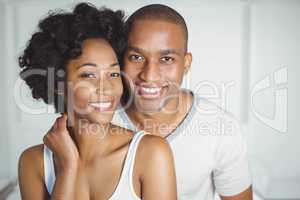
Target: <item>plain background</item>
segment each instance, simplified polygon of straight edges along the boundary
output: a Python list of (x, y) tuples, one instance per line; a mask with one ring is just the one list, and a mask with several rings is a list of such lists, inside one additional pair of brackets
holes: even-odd
[[(255, 193), (263, 199), (300, 199), (300, 152), (299, 148), (300, 140), (300, 129), (298, 124), (299, 102), (299, 94), (298, 90), (300, 71), (300, 1), (294, 0), (257, 0), (251, 1), (233, 0), (137, 1), (129, 1), (105, 0), (101, 1), (89, 1), (97, 6), (104, 6), (115, 9), (124, 9), (128, 15), (140, 7), (152, 3), (161, 3), (171, 6), (181, 13), (186, 20), (189, 31), (189, 49), (193, 54), (193, 62), (191, 70), (184, 81), (183, 87), (189, 88), (213, 101), (233, 113), (241, 122), (248, 143), (249, 155), (254, 182)], [(0, 188), (6, 182), (17, 177), (17, 164), (20, 153), (27, 147), (42, 142), (42, 137), (50, 127), (56, 117), (51, 108), (42, 103), (32, 99), (28, 88), (14, 89), (19, 84), (17, 59), (30, 36), (36, 29), (38, 21), (51, 9), (60, 8), (70, 10), (78, 1), (64, 0), (56, 1), (46, 0), (42, 1), (34, 0), (1, 0), (0, 5), (0, 114)], [(30, 114), (23, 107), (34, 109), (37, 113), (42, 109), (47, 110), (42, 114)], [(18, 194), (14, 193), (9, 199), (18, 199)]]

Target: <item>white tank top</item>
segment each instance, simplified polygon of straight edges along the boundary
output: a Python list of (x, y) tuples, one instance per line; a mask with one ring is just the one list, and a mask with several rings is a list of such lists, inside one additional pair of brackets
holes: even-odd
[[(125, 160), (124, 166), (120, 177), (119, 182), (114, 192), (108, 200), (117, 200), (124, 199), (137, 200), (141, 200), (136, 194), (134, 190), (133, 183), (133, 171), (136, 152), (139, 143), (142, 138), (142, 137), (147, 134), (143, 131), (140, 131), (135, 134), (130, 143), (128, 151)], [(53, 154), (51, 150), (45, 145), (44, 146), (44, 169), (45, 183), (48, 193), (51, 194), (53, 189), (56, 177), (55, 176), (53, 157)]]

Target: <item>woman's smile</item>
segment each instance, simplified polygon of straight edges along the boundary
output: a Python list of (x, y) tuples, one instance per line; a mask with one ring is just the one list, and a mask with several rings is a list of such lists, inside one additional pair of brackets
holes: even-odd
[(91, 102), (90, 101), (89, 106), (93, 108), (93, 110), (101, 112), (105, 111), (109, 111), (112, 110), (113, 106), (113, 101), (100, 101), (96, 102)]

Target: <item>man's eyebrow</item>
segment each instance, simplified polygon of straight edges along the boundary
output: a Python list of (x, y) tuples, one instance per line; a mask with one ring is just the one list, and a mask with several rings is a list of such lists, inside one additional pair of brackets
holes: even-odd
[(110, 67), (120, 66), (119, 65), (119, 63), (117, 62), (110, 65)]
[[(82, 68), (80, 67), (88, 66), (97, 67), (98, 65), (94, 63), (84, 63), (82, 64), (78, 66), (77, 65), (77, 69)], [(108, 66), (111, 67), (119, 66), (119, 63), (117, 62), (115, 63), (113, 63)]]
[[(182, 51), (178, 49), (166, 49), (164, 50), (160, 50), (159, 54), (160, 53), (162, 55), (175, 54), (180, 56), (181, 55), (183, 51)], [(130, 46), (126, 49), (129, 51), (134, 51), (140, 53), (146, 52), (147, 51), (140, 48), (132, 46)]]
[(160, 53), (162, 55), (175, 54), (180, 56), (182, 51), (175, 49), (169, 49), (165, 50), (161, 50)]
[(134, 51), (140, 53), (144, 52), (146, 51), (142, 49), (137, 47), (132, 46), (128, 46), (127, 50), (130, 51)]

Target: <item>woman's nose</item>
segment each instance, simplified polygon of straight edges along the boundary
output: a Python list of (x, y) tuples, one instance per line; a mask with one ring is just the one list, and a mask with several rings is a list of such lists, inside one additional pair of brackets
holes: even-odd
[(98, 79), (96, 86), (96, 93), (99, 94), (111, 94), (113, 89), (113, 85), (109, 79), (110, 78), (105, 77), (106, 75), (102, 76)]

